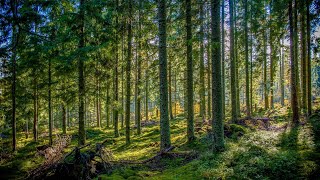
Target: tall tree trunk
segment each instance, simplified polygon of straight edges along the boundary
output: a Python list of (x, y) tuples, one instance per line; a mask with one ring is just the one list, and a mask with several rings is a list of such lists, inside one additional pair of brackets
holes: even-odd
[(306, 27), (305, 17), (306, 13), (305, 12), (305, 8), (306, 4), (305, 0), (301, 0), (300, 9), (300, 24), (301, 32), (300, 30), (301, 40), (301, 44), (300, 42), (301, 48), (301, 63), (300, 61), (301, 69), (301, 76), (302, 81), (301, 82), (302, 86), (301, 92), (302, 90), (302, 101), (301, 108), (303, 113), (305, 113), (307, 109), (307, 67), (307, 60), (306, 41), (306, 32), (305, 25)]
[(238, 50), (238, 37), (237, 24), (237, 20), (236, 1), (232, 2), (235, 4), (233, 5), (234, 11), (234, 37), (234, 47), (235, 55), (234, 53), (235, 67), (235, 76), (236, 96), (236, 103), (237, 117), (239, 117), (241, 116), (240, 109), (240, 96), (239, 79), (240, 79), (239, 74), (239, 67)]
[(267, 51), (266, 40), (266, 36), (265, 29), (263, 29), (263, 49), (264, 47), (263, 52), (263, 73), (264, 73), (263, 75), (264, 79), (263, 77), (264, 85), (264, 96), (265, 110), (269, 109), (268, 89), (267, 74)]
[(142, 16), (141, 15), (142, 5), (142, 1), (139, 1), (139, 15), (138, 13), (139, 20), (139, 24), (138, 30), (139, 28), (138, 37), (138, 46), (139, 52), (137, 52), (137, 79), (136, 83), (137, 87), (137, 91), (136, 108), (136, 114), (137, 130), (137, 134), (140, 135), (141, 133), (141, 96), (140, 92), (141, 80), (141, 61), (142, 61), (141, 57), (141, 53), (142, 49), (141, 42), (142, 38), (141, 33), (141, 27), (142, 23), (141, 20)]
[(191, 0), (186, 0), (186, 24), (187, 36), (186, 40), (187, 50), (187, 103), (188, 101), (187, 107), (187, 111), (188, 115), (187, 120), (187, 134), (188, 142), (193, 141), (195, 137), (194, 136), (194, 121), (193, 117), (194, 113), (193, 104), (193, 68), (192, 49), (192, 32), (191, 13)]
[(176, 118), (177, 114), (177, 102), (178, 104), (177, 97), (177, 73), (175, 70), (174, 77), (174, 90), (175, 88), (174, 92), (175, 94), (174, 95), (174, 99), (175, 113), (174, 113)]
[(169, 102), (168, 104), (169, 108), (169, 116), (170, 118), (168, 119), (172, 120), (173, 119), (172, 106), (172, 71), (171, 60), (169, 60), (168, 65), (168, 85), (169, 83), (168, 90), (168, 94), (169, 98), (168, 96), (169, 100), (168, 100)]
[(132, 0), (129, 0), (128, 10), (129, 14), (127, 28), (128, 26), (128, 38), (127, 47), (128, 47), (127, 51), (127, 55), (126, 74), (126, 112), (125, 116), (126, 132), (126, 143), (127, 145), (130, 144), (130, 106), (131, 88), (130, 82), (131, 80), (131, 67), (132, 49), (132, 23), (131, 25), (132, 19)]
[[(79, 80), (78, 84), (79, 96), (79, 135), (78, 144), (80, 145), (84, 145), (86, 140), (85, 126), (84, 115), (84, 107), (85, 89), (84, 70), (84, 62), (81, 54), (78, 59), (78, 66)], [(84, 23), (85, 9), (85, 0), (80, 0), (80, 10), (79, 15), (80, 27), (79, 25), (80, 32), (80, 36), (78, 48), (80, 49), (84, 47), (85, 45)]]
[(246, 82), (246, 89), (245, 93), (246, 99), (246, 115), (247, 117), (251, 117), (250, 99), (250, 95), (249, 88), (250, 90), (249, 73), (249, 53), (248, 36), (248, 4), (247, 0), (244, 0), (245, 12), (244, 26), (245, 32), (245, 62)]
[(36, 143), (38, 139), (38, 87), (36, 71), (34, 68), (34, 84), (33, 101), (33, 110), (34, 114), (33, 125), (33, 138)]
[(307, 109), (307, 114), (310, 116), (312, 113), (312, 99), (311, 90), (312, 86), (311, 81), (312, 77), (311, 76), (311, 37), (310, 39), (311, 34), (310, 15), (310, 11), (309, 6), (311, 2), (311, 0), (308, 0), (306, 4), (306, 9), (307, 23), (307, 39), (306, 37), (307, 43), (307, 79)]
[(222, 73), (221, 77), (222, 81), (222, 107), (223, 119), (225, 119), (225, 43), (224, 45), (225, 39), (225, 25), (224, 27), (225, 19), (225, 0), (222, 0), (221, 13), (222, 17), (221, 18), (221, 41), (221, 64), (222, 68), (221, 73)]
[(233, 19), (234, 21), (233, 14), (234, 16), (233, 9), (233, 0), (229, 0), (229, 4), (230, 24), (230, 60), (231, 64), (230, 68), (231, 80), (231, 106), (232, 110), (231, 114), (232, 122), (237, 122), (237, 116), (238, 118), (237, 111), (237, 97), (236, 78), (236, 62), (234, 52), (234, 24)]
[[(118, 94), (119, 94), (118, 89), (118, 75), (119, 55), (118, 42), (119, 38), (118, 31), (117, 31), (115, 35), (116, 36), (115, 45), (115, 49), (116, 55), (115, 60), (114, 77), (114, 101), (115, 101), (117, 105), (114, 109), (113, 113), (114, 123), (114, 135), (115, 137), (119, 137), (119, 130), (118, 125), (119, 127), (118, 116), (118, 108), (119, 110), (118, 103), (119, 99)], [(119, 19), (118, 15), (119, 9), (119, 0), (116, 0), (116, 12), (117, 10), (116, 20), (117, 30), (118, 30), (119, 24)]]
[(212, 42), (213, 46), (211, 46), (212, 52), (212, 109), (213, 114), (212, 123), (214, 137), (213, 140), (214, 146), (216, 151), (222, 151), (224, 148), (224, 132), (223, 123), (222, 100), (222, 95), (221, 62), (221, 55), (220, 42), (221, 44), (220, 35), (220, 0), (211, 0), (211, 7), (212, 31), (211, 29), (212, 35)]
[(145, 120), (148, 121), (149, 119), (149, 100), (148, 102), (149, 98), (149, 91), (148, 93), (149, 85), (149, 80), (148, 69), (149, 67), (148, 60), (146, 60), (147, 68), (146, 66), (145, 73), (145, 82), (146, 80), (145, 85)]
[(281, 99), (281, 106), (284, 106), (284, 98), (285, 94), (284, 87), (284, 71), (285, 73), (284, 66), (285, 68), (284, 63), (284, 51), (282, 45), (283, 47), (283, 40), (282, 38), (282, 43), (280, 45), (280, 58), (281, 56), (280, 65), (280, 83)]
[(200, 115), (204, 122), (205, 116), (205, 87), (204, 68), (204, 11), (203, 9), (204, 3), (202, 0), (199, 5), (200, 17), (200, 31), (199, 35), (200, 49), (200, 86), (199, 90), (200, 100)]
[(171, 146), (170, 133), (170, 127), (168, 113), (168, 92), (167, 71), (167, 61), (166, 40), (166, 0), (158, 0), (158, 5), (159, 37), (159, 65), (160, 87), (160, 135), (161, 143), (160, 149), (163, 150), (168, 148)]
[(12, 31), (12, 54), (11, 58), (12, 62), (12, 92), (11, 90), (12, 96), (11, 95), (12, 101), (12, 144), (13, 152), (17, 151), (16, 150), (16, 65), (17, 67), (16, 60), (17, 51), (18, 41), (18, 37), (17, 32), (18, 34), (17, 18), (17, 10), (18, 6), (17, 4), (17, 0), (14, 0), (12, 6), (13, 18)]
[(297, 9), (298, 7), (297, 2), (299, 0), (294, 0), (293, 15), (293, 29), (294, 35), (293, 33), (294, 43), (294, 54), (295, 58), (294, 59), (296, 69), (295, 67), (296, 84), (297, 96), (298, 107), (300, 107), (302, 103), (301, 100), (301, 90), (299, 72), (299, 63), (298, 59), (299, 53), (298, 40), (299, 42), (298, 35), (298, 18)]
[[(110, 126), (110, 86), (107, 85), (107, 92), (106, 103), (106, 120), (107, 128), (111, 127)], [(107, 84), (109, 83), (108, 79), (107, 81)]]
[(52, 139), (53, 124), (52, 115), (51, 93), (51, 86), (52, 82), (51, 77), (52, 79), (51, 74), (51, 59), (49, 56), (48, 61), (49, 59), (48, 70), (48, 108), (49, 114), (48, 112), (49, 118), (49, 145), (51, 146), (53, 142)]
[(290, 39), (290, 57), (291, 65), (290, 63), (291, 69), (291, 103), (292, 115), (292, 119), (293, 123), (297, 124), (299, 121), (299, 112), (298, 103), (297, 90), (297, 86), (296, 81), (297, 83), (296, 74), (296, 66), (297, 68), (295, 61), (296, 61), (295, 56), (294, 37), (296, 32), (294, 32), (293, 18), (292, 0), (289, 0), (288, 6), (289, 12), (289, 21)]

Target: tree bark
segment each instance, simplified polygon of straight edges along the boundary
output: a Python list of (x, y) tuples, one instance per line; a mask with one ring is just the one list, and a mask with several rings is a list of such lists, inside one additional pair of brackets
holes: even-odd
[(221, 44), (220, 35), (220, 0), (211, 0), (211, 10), (212, 28), (211, 33), (212, 31), (212, 44), (211, 48), (212, 54), (212, 109), (213, 115), (212, 124), (214, 137), (213, 140), (214, 146), (216, 151), (222, 151), (224, 148), (224, 132), (223, 123), (222, 100), (222, 95), (221, 62), (221, 55), (220, 42)]
[(204, 3), (202, 0), (199, 5), (200, 17), (200, 31), (199, 35), (200, 51), (200, 86), (199, 90), (200, 102), (200, 116), (203, 120), (204, 122), (205, 116), (205, 88), (204, 69), (204, 11), (203, 9)]
[[(79, 74), (78, 81), (79, 79), (78, 85), (79, 95), (78, 93), (79, 103), (79, 135), (78, 144), (80, 145), (84, 145), (86, 140), (85, 126), (84, 115), (84, 105), (85, 89), (84, 70), (84, 62), (82, 56), (80, 55), (78, 59), (78, 76)], [(80, 49), (84, 47), (85, 47), (84, 21), (85, 9), (85, 4), (84, 6), (85, 0), (80, 0), (80, 7), (79, 18), (80, 24), (79, 28), (80, 32), (80, 36), (78, 48)]]
[(186, 38), (187, 54), (187, 103), (188, 101), (187, 107), (187, 111), (188, 115), (187, 120), (187, 134), (188, 142), (189, 142), (193, 141), (195, 137), (194, 134), (194, 119), (193, 98), (193, 68), (192, 49), (192, 32), (191, 13), (191, 0), (186, 0), (186, 26), (187, 34)]
[(167, 71), (167, 60), (166, 39), (166, 0), (158, 0), (158, 5), (159, 37), (159, 65), (160, 87), (160, 133), (161, 133), (160, 137), (161, 141), (160, 146), (160, 150), (164, 150), (170, 147), (171, 146), (170, 135), (170, 127), (168, 113), (168, 92)]
[(296, 124), (299, 122), (299, 113), (297, 91), (297, 86), (296, 81), (297, 83), (296, 74), (296, 66), (297, 68), (295, 61), (296, 61), (295, 56), (294, 37), (296, 32), (294, 32), (293, 18), (292, 0), (289, 0), (288, 6), (289, 12), (289, 22), (290, 40), (290, 57), (291, 65), (290, 63), (291, 71), (291, 101), (292, 117), (292, 122)]
[(248, 18), (248, 4), (247, 0), (244, 0), (245, 12), (244, 26), (245, 32), (245, 63), (246, 85), (246, 89), (245, 93), (246, 99), (246, 115), (247, 117), (251, 117), (250, 96), (250, 92), (249, 92), (250, 87), (249, 76), (249, 53), (248, 36), (248, 22), (247, 24)]
[(311, 76), (311, 37), (310, 39), (311, 33), (310, 16), (310, 12), (309, 6), (311, 2), (311, 0), (308, 0), (306, 4), (306, 8), (307, 24), (307, 60), (307, 102), (307, 114), (310, 116), (312, 113), (312, 99), (311, 90), (312, 86), (311, 81), (312, 77)]
[(234, 52), (234, 24), (233, 20), (234, 20), (233, 14), (234, 16), (233, 9), (233, 0), (229, 0), (229, 4), (230, 24), (230, 60), (231, 64), (230, 68), (231, 80), (231, 106), (232, 110), (231, 115), (231, 119), (233, 123), (237, 122), (237, 116), (238, 118), (237, 111), (237, 97), (236, 78), (236, 64)]
[(131, 77), (131, 67), (132, 49), (132, 23), (131, 25), (132, 19), (132, 0), (129, 0), (128, 9), (129, 14), (127, 27), (128, 29), (128, 37), (127, 48), (128, 46), (127, 55), (126, 74), (126, 112), (125, 116), (126, 132), (126, 143), (127, 145), (130, 144), (130, 106), (131, 88), (131, 83), (130, 85)]

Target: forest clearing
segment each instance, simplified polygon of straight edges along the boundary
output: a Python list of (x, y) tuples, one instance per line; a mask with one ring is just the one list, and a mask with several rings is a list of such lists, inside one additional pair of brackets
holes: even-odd
[(320, 179), (320, 0), (137, 0), (0, 0), (0, 179), (153, 179), (158, 180), (231, 179)]

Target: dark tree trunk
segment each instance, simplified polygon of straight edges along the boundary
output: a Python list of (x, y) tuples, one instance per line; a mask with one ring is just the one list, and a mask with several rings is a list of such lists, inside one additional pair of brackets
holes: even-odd
[(160, 87), (160, 135), (161, 143), (160, 150), (164, 150), (170, 147), (171, 146), (170, 135), (170, 127), (168, 113), (168, 92), (167, 71), (167, 61), (166, 40), (166, 1), (164, 0), (158, 0), (158, 5), (159, 37), (159, 65)]
[(130, 110), (131, 84), (130, 85), (131, 79), (131, 67), (132, 49), (132, 23), (131, 25), (132, 19), (132, 0), (129, 0), (128, 9), (129, 14), (127, 27), (128, 29), (128, 38), (127, 47), (128, 47), (127, 51), (127, 55), (126, 74), (126, 112), (125, 116), (126, 132), (126, 143), (127, 145), (130, 144)]
[(186, 0), (186, 24), (187, 36), (186, 40), (187, 50), (187, 103), (187, 115), (188, 113), (187, 122), (187, 134), (188, 142), (193, 141), (195, 137), (194, 136), (194, 121), (193, 96), (193, 68), (192, 49), (192, 32), (191, 13), (191, 0)]
[[(78, 144), (80, 145), (84, 145), (86, 140), (85, 126), (84, 115), (85, 111), (84, 108), (85, 88), (84, 69), (84, 62), (82, 57), (81, 54), (78, 58), (78, 72), (79, 78), (78, 76), (79, 83), (78, 81), (79, 99), (79, 125), (79, 135)], [(80, 36), (78, 48), (80, 49), (84, 47), (85, 45), (84, 23), (85, 7), (85, 0), (80, 0), (80, 10), (79, 15), (80, 27), (79, 25), (80, 32)]]
[(212, 108), (213, 116), (212, 120), (213, 134), (213, 140), (214, 146), (216, 151), (222, 151), (224, 148), (224, 132), (223, 123), (222, 100), (222, 95), (221, 62), (221, 55), (220, 42), (221, 44), (220, 35), (220, 0), (211, 0), (211, 7), (212, 31), (212, 38), (211, 38), (213, 46), (211, 46), (212, 52)]
[(230, 18), (230, 60), (231, 64), (230, 68), (231, 80), (231, 109), (232, 107), (231, 118), (232, 122), (237, 122), (237, 116), (238, 118), (237, 111), (237, 97), (236, 78), (236, 64), (234, 52), (234, 29), (233, 14), (234, 16), (233, 9), (233, 0), (229, 0), (229, 4), (230, 12), (229, 10)]
[(292, 115), (292, 119), (293, 123), (297, 124), (299, 121), (299, 113), (297, 91), (297, 86), (296, 81), (297, 83), (296, 74), (296, 65), (295, 61), (296, 61), (295, 57), (294, 38), (294, 33), (293, 22), (293, 17), (292, 0), (289, 0), (288, 6), (289, 12), (289, 21), (290, 39), (290, 57), (291, 65), (290, 63), (291, 69), (291, 103)]

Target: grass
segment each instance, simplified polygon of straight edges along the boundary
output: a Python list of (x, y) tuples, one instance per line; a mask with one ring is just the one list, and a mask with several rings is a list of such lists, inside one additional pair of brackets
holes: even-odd
[[(319, 167), (320, 163), (320, 116), (312, 116), (306, 125), (295, 128), (288, 127), (287, 129), (269, 131), (248, 129), (237, 125), (230, 125), (228, 128), (234, 133), (228, 138), (226, 138), (226, 148), (224, 152), (220, 153), (211, 153), (211, 139), (207, 134), (205, 128), (196, 133), (197, 139), (191, 144), (186, 144), (186, 121), (182, 117), (171, 121), (171, 135), (172, 145), (177, 147), (174, 151), (180, 151), (197, 150), (199, 157), (186, 164), (181, 158), (173, 159), (163, 159), (160, 163), (164, 165), (161, 169), (151, 169), (147, 167), (133, 167), (127, 166), (116, 169), (112, 174), (101, 174), (98, 178), (105, 179), (173, 179), (181, 179), (185, 180), (192, 179), (319, 179), (320, 171)], [(126, 146), (125, 141), (124, 130), (120, 130), (120, 138), (113, 138), (113, 128), (89, 128), (87, 131), (87, 143), (93, 144), (109, 139), (106, 148), (110, 149), (113, 153), (115, 160), (143, 160), (152, 157), (159, 151), (160, 145), (159, 141), (160, 132), (159, 125), (143, 127), (142, 135), (137, 135), (134, 128), (131, 132), (131, 144)], [(30, 139), (25, 139), (19, 134), (19, 139), (18, 152), (14, 155), (10, 161), (4, 161), (0, 163), (0, 179), (15, 179), (23, 176), (27, 172), (41, 164), (44, 159), (39, 156), (35, 156), (35, 147), (47, 143), (46, 139), (35, 143)], [(285, 117), (280, 114), (278, 122), (273, 122), (273, 126), (283, 126), (286, 122)], [(71, 145), (64, 151), (69, 153), (77, 144), (77, 139), (73, 139)], [(76, 134), (76, 130), (70, 130), (69, 134)]]

